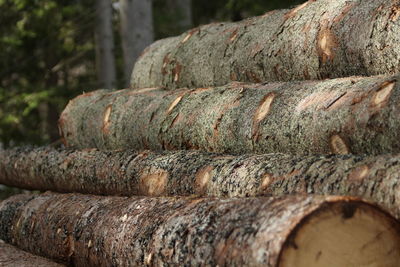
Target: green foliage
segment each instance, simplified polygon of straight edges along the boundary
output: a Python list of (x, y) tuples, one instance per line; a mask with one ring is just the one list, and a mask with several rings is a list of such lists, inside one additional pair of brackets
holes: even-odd
[(82, 92), (89, 87), (94, 88), (96, 83), (94, 74), (93, 14), (89, 1), (23, 0), (0, 0), (0, 7), (2, 14), (0, 21), (0, 141), (5, 146), (27, 143), (34, 143), (41, 144), (46, 142), (53, 141), (57, 138), (56, 123), (58, 115), (66, 103), (67, 99)]

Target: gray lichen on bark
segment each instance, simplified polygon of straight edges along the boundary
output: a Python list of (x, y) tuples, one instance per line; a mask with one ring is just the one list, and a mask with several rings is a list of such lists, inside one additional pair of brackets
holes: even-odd
[(219, 87), (201, 88), (192, 90), (182, 89), (171, 91), (161, 88), (151, 88), (114, 91), (96, 91), (78, 97), (71, 101), (62, 114), (60, 120), (60, 131), (67, 145), (80, 148), (121, 149), (131, 148), (136, 150), (147, 149), (157, 150), (196, 149), (237, 154), (253, 152), (260, 153), (270, 153), (277, 152), (297, 154), (319, 153), (354, 154), (374, 154), (400, 152), (400, 132), (398, 119), (400, 110), (398, 106), (399, 90), (398, 76), (375, 76), (371, 77), (352, 77), (320, 81), (304, 81), (256, 84), (234, 83)]
[[(396, 240), (396, 234), (399, 230), (398, 222), (377, 208), (361, 201), (345, 197), (291, 196), (280, 198), (221, 199), (177, 198), (104, 197), (74, 194), (61, 194), (48, 193), (40, 195), (17, 195), (0, 203), (0, 238), (25, 250), (77, 266), (166, 266), (175, 265), (206, 266), (277, 266), (283, 259), (279, 256), (293, 245), (290, 241), (302, 227), (313, 223), (312, 218), (318, 218), (321, 213), (338, 219), (340, 226), (345, 226), (344, 220), (349, 221), (361, 214), (380, 221), (380, 225), (370, 218), (369, 225), (374, 224), (384, 228), (383, 242)], [(396, 259), (398, 253), (393, 253), (389, 256), (385, 254), (386, 259)]]
[(236, 23), (215, 23), (190, 30), (179, 36), (158, 41), (146, 49), (135, 65), (131, 80), (132, 88), (163, 86), (168, 88), (220, 86), (232, 81), (253, 82), (333, 78), (360, 75), (366, 76), (399, 72), (400, 44), (399, 32), (400, 28), (400, 7), (397, 1), (381, 0), (323, 0), (315, 1), (311, 0), (291, 10), (276, 10), (259, 17), (252, 18)]

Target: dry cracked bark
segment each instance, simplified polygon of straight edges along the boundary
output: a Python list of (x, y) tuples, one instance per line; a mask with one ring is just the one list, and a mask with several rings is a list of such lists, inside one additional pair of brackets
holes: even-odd
[(400, 152), (400, 124), (398, 120), (400, 116), (399, 99), (400, 86), (398, 82), (398, 76), (375, 76), (371, 77), (352, 77), (320, 81), (305, 81), (257, 84), (233, 83), (220, 87), (192, 89), (183, 89), (171, 91), (160, 88), (131, 89), (116, 91), (99, 90), (81, 95), (71, 101), (62, 113), (59, 123), (60, 131), (66, 145), (81, 148), (119, 149), (149, 149), (156, 150), (199, 149), (207, 151), (239, 154), (251, 152), (264, 153), (279, 152), (297, 154), (317, 153), (360, 154), (366, 153), (373, 154)]
[(179, 36), (158, 41), (147, 48), (136, 63), (131, 78), (132, 88), (163, 86), (170, 88), (220, 86), (232, 81), (253, 82), (333, 78), (359, 75), (368, 76), (387, 73), (395, 73), (400, 71), (400, 38), (398, 33), (400, 29), (400, 2), (396, 0), (311, 0), (290, 10), (276, 10), (259, 17), (252, 18), (236, 23), (215, 23), (190, 30)]
[(121, 151), (113, 151), (58, 149), (44, 147), (40, 148), (19, 148), (0, 151), (0, 183), (7, 185), (33, 190), (65, 192), (75, 192), (92, 194), (134, 196), (132, 195), (160, 196), (196, 195), (220, 197), (278, 196), (297, 193), (304, 194), (331, 195), (347, 195), (361, 197), (378, 203), (390, 211), (395, 217), (400, 218), (400, 184), (398, 183), (400, 171), (400, 155), (361, 156), (349, 155), (325, 155), (296, 156), (281, 154), (254, 155), (250, 154), (235, 156), (195, 151), (152, 152), (148, 151), (136, 152), (131, 150)]
[(34, 267), (32, 266), (41, 267), (61, 267), (66, 265), (58, 264), (45, 258), (34, 255), (26, 252), (8, 244), (7, 244), (0, 240), (0, 266), (5, 266), (28, 267)]
[(20, 195), (14, 196), (0, 203), (0, 238), (25, 250), (77, 266), (169, 266), (173, 265), (190, 266), (292, 266), (338, 266), (374, 264), (385, 266), (396, 266), (400, 259), (400, 225), (396, 220), (378, 208), (359, 200), (346, 197), (290, 196), (283, 198), (200, 199), (196, 198), (144, 198), (104, 197), (74, 194), (61, 194), (47, 193), (40, 195)]

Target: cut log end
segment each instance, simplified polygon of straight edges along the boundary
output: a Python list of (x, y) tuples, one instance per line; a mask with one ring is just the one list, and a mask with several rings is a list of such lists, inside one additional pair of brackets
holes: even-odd
[(296, 227), (286, 242), (280, 254), (280, 267), (295, 266), (301, 267), (328, 266), (397, 266), (400, 261), (400, 248), (399, 225), (385, 213), (363, 202), (336, 202), (320, 208), (304, 219)]

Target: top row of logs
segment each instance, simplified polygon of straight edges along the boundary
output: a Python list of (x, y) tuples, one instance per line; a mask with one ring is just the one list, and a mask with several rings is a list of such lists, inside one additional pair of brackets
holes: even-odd
[[(75, 148), (176, 150), (181, 149), (195, 149), (236, 154), (251, 153), (271, 153), (278, 152), (300, 154), (316, 153), (355, 154), (376, 154), (400, 152), (399, 121), (398, 121), (400, 89), (398, 81), (400, 69), (400, 2), (389, 0), (311, 0), (293, 9), (273, 11), (262, 16), (235, 23), (219, 23), (202, 26), (187, 32), (180, 36), (157, 41), (145, 50), (136, 63), (132, 75), (131, 90), (109, 91), (102, 90), (82, 95), (71, 101), (62, 114), (59, 123), (60, 132), (66, 145)], [(335, 77), (339, 79), (320, 81), (315, 80)], [(346, 77), (351, 75), (374, 76), (370, 77)], [(245, 84), (241, 82), (257, 82), (258, 84)], [(307, 79), (315, 81), (292, 81)]]
[(264, 82), (337, 78), (357, 75), (368, 76), (383, 74), (394, 74), (400, 71), (400, 2), (389, 0), (310, 0), (305, 3), (290, 10), (277, 10), (269, 12), (262, 16), (252, 18), (236, 23), (215, 23), (198, 27), (179, 36), (158, 41), (146, 49), (136, 63), (131, 78), (131, 88), (139, 88), (164, 86), (169, 89), (186, 87), (194, 88), (224, 85), (232, 81), (251, 82), (259, 83)]

